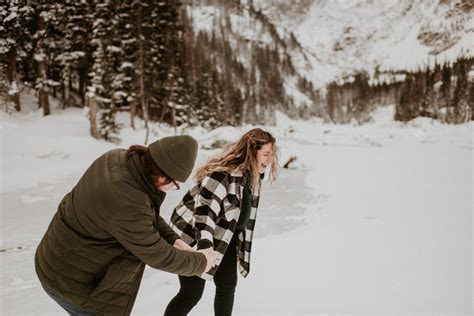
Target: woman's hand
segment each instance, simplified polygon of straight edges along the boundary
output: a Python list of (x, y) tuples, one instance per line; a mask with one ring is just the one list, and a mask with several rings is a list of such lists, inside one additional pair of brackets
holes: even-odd
[(214, 251), (212, 247), (211, 248), (203, 249), (196, 251), (202, 253), (206, 256), (207, 262), (206, 268), (205, 272), (209, 272), (209, 270), (215, 266), (216, 258), (215, 252)]
[(193, 252), (195, 250), (191, 247), (181, 239), (177, 239), (172, 246), (180, 250), (185, 251)]

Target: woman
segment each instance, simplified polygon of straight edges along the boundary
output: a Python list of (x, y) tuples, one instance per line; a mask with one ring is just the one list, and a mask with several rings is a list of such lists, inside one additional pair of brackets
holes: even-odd
[(216, 286), (216, 292), (214, 304), (215, 316), (231, 315), (233, 307), (235, 289), (237, 282), (237, 267), (244, 278), (248, 275), (250, 266), (250, 254), (262, 179), (267, 167), (270, 166), (270, 180), (274, 181), (277, 173), (276, 140), (271, 134), (258, 128), (249, 131), (242, 136), (240, 140), (233, 144), (222, 154), (211, 160), (197, 171), (196, 176), (197, 184), (186, 193), (181, 202), (175, 209), (171, 218), (171, 226), (182, 239), (191, 246), (197, 245), (197, 249), (214, 249), (216, 254), (216, 266), (208, 272), (199, 276), (179, 276), (180, 288), (179, 292), (170, 302), (165, 312), (165, 316), (174, 316), (187, 315), (200, 299), (204, 290), (205, 279), (213, 279)]
[(46, 293), (71, 315), (130, 315), (141, 281), (145, 265), (169, 272), (187, 276), (200, 275), (211, 268), (215, 261), (215, 255), (209, 251), (193, 252), (166, 223), (159, 214), (161, 204), (168, 190), (179, 187), (179, 182), (185, 182), (193, 168), (197, 152), (197, 143), (192, 137), (183, 135), (162, 138), (148, 147), (132, 146), (128, 150), (120, 149), (111, 150), (100, 157), (90, 166), (73, 189), (63, 198), (54, 217), (37, 249), (35, 260), (36, 272)]

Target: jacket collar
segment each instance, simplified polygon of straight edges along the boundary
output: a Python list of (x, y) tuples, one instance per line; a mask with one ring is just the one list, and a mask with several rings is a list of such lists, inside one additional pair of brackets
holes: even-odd
[(156, 189), (154, 185), (149, 182), (144, 172), (142, 163), (140, 160), (139, 155), (135, 152), (127, 161), (127, 167), (131, 173), (133, 177), (140, 187), (151, 199), (155, 208), (158, 210), (166, 195), (166, 193), (162, 191)]
[[(240, 171), (235, 171), (230, 173), (230, 175), (233, 177), (246, 177), (246, 175), (245, 175)], [(263, 180), (265, 176), (265, 173), (261, 173), (263, 174), (260, 174), (260, 179)]]
[(232, 175), (230, 176), (237, 177), (244, 177), (244, 174), (240, 171), (236, 171), (229, 173)]

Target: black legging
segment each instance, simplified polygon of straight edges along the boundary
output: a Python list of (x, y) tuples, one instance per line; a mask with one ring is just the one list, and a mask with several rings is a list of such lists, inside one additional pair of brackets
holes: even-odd
[[(216, 291), (214, 305), (215, 316), (227, 316), (232, 314), (235, 290), (237, 283), (237, 264), (236, 243), (234, 238), (229, 245), (223, 258), (214, 276), (214, 282), (216, 286)], [(180, 289), (177, 295), (171, 300), (166, 309), (164, 316), (183, 316), (188, 314), (194, 306), (198, 303), (202, 296), (206, 281), (200, 277), (194, 276), (191, 277), (179, 276)]]

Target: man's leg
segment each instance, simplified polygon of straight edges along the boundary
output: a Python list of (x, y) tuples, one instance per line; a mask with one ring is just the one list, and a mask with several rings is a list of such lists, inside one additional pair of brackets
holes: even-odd
[(48, 295), (58, 304), (65, 310), (67, 311), (69, 315), (78, 316), (93, 316), (95, 315), (91, 313), (84, 310), (76, 305), (69, 303), (58, 297), (50, 292), (47, 288), (43, 287), (43, 288)]

